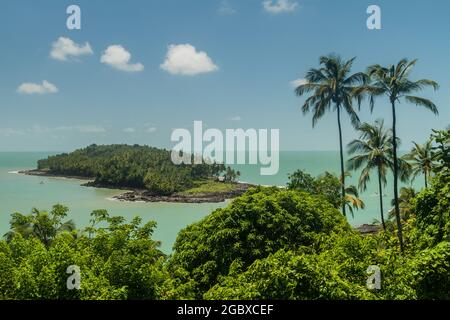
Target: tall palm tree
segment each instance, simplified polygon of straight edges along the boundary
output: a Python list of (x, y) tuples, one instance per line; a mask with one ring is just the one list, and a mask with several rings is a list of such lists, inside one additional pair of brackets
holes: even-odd
[(385, 187), (387, 183), (386, 176), (389, 169), (393, 167), (392, 154), (392, 130), (388, 130), (384, 129), (384, 120), (376, 120), (374, 125), (364, 123), (356, 129), (360, 132), (360, 138), (352, 141), (348, 144), (348, 154), (360, 153), (347, 160), (347, 166), (349, 170), (357, 170), (362, 169), (358, 184), (358, 188), (362, 191), (367, 190), (367, 184), (370, 180), (370, 175), (373, 169), (377, 171), (378, 181), (378, 187), (381, 221), (385, 231), (386, 227), (384, 216), (383, 203), (383, 186)]
[(342, 200), (342, 213), (346, 216), (345, 193), (345, 182), (341, 118), (341, 112), (346, 112), (350, 117), (352, 124), (355, 126), (359, 125), (359, 119), (353, 107), (354, 94), (356, 89), (361, 85), (366, 83), (367, 75), (362, 72), (351, 74), (351, 68), (355, 58), (345, 61), (338, 56), (332, 55), (320, 57), (320, 65), (319, 69), (313, 68), (308, 71), (305, 78), (305, 83), (298, 86), (295, 91), (298, 96), (302, 96), (306, 94), (311, 94), (305, 101), (302, 107), (303, 114), (313, 111), (312, 125), (314, 127), (317, 122), (326, 112), (331, 110), (336, 111), (339, 134), (340, 158), (342, 185), (341, 194)]
[(433, 156), (432, 152), (433, 148), (432, 144), (432, 140), (428, 140), (425, 144), (421, 145), (413, 141), (414, 146), (410, 153), (406, 154), (403, 158), (411, 163), (413, 178), (416, 178), (420, 174), (424, 175), (425, 188), (428, 188), (428, 179), (432, 170), (434, 166)]
[(385, 67), (378, 65), (373, 65), (368, 68), (368, 74), (372, 81), (371, 85), (365, 86), (362, 90), (357, 88), (357, 94), (368, 93), (370, 97), (370, 103), (372, 111), (374, 106), (374, 98), (378, 96), (386, 96), (391, 104), (392, 120), (392, 141), (393, 149), (394, 195), (397, 230), (401, 251), (404, 250), (401, 220), (400, 216), (398, 200), (398, 188), (399, 160), (397, 154), (396, 111), (396, 104), (403, 100), (418, 106), (423, 106), (435, 114), (439, 114), (436, 105), (430, 100), (412, 94), (431, 86), (435, 91), (439, 87), (436, 81), (427, 79), (423, 79), (415, 81), (409, 80), (410, 72), (418, 60), (407, 61), (407, 59), (403, 59), (395, 65)]
[(365, 207), (365, 203), (359, 198), (359, 194), (357, 188), (352, 185), (345, 188), (345, 195), (344, 204), (348, 209), (352, 216), (353, 218), (354, 216), (354, 209), (358, 210), (360, 209), (364, 209)]

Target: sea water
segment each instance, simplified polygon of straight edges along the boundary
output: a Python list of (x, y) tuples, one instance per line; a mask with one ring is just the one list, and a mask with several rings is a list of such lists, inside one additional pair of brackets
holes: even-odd
[[(70, 207), (69, 219), (73, 219), (79, 229), (88, 224), (92, 210), (99, 209), (107, 209), (110, 215), (121, 215), (129, 220), (136, 216), (141, 216), (144, 222), (152, 220), (157, 222), (157, 228), (153, 236), (155, 240), (161, 241), (161, 248), (165, 253), (170, 253), (178, 232), (183, 228), (192, 223), (198, 221), (215, 209), (226, 206), (227, 202), (219, 203), (194, 204), (122, 202), (111, 199), (124, 191), (86, 187), (80, 186), (84, 181), (73, 179), (21, 175), (17, 171), (36, 168), (36, 161), (56, 152), (0, 152), (0, 237), (9, 230), (10, 215), (15, 212), (28, 213), (34, 207), (43, 210), (50, 210), (53, 205), (59, 203)], [(304, 170), (315, 176), (327, 171), (334, 173), (339, 173), (339, 153), (334, 151), (285, 151), (280, 153), (280, 170), (276, 175), (268, 176), (260, 175), (259, 165), (237, 165), (233, 167), (241, 172), (239, 180), (255, 184), (284, 186), (288, 180), (288, 175), (298, 169)], [(378, 186), (375, 173), (366, 190), (360, 195), (367, 207), (363, 210), (355, 211), (354, 217), (348, 216), (349, 223), (355, 226), (365, 223), (371, 223), (375, 219), (380, 219), (379, 207)], [(383, 199), (385, 210), (389, 209), (392, 196), (392, 178), (388, 176), (388, 182)], [(347, 184), (357, 184), (358, 173), (354, 172), (352, 177), (347, 179)], [(418, 179), (413, 186), (418, 190), (423, 186)]]

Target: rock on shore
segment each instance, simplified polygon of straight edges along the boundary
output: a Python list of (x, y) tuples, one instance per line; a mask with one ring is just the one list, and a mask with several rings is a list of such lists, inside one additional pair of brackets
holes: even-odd
[(188, 194), (178, 193), (171, 195), (167, 196), (163, 196), (155, 195), (147, 191), (143, 190), (136, 190), (124, 193), (112, 198), (122, 201), (132, 201), (155, 202), (165, 202), (188, 203), (217, 203), (224, 202), (225, 200), (234, 198), (239, 196), (246, 192), (249, 188), (254, 186), (249, 184), (240, 184), (236, 183), (236, 189), (231, 191), (223, 192), (197, 193), (195, 194)]

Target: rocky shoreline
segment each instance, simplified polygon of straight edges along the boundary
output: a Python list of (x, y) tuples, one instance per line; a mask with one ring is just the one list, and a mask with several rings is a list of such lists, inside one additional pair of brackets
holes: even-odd
[(251, 187), (255, 185), (243, 183), (236, 183), (236, 187), (233, 191), (202, 193), (191, 194), (185, 193), (176, 193), (172, 195), (166, 196), (157, 195), (153, 194), (147, 190), (132, 189), (124, 187), (107, 185), (94, 183), (94, 178), (66, 175), (59, 175), (40, 170), (35, 169), (31, 170), (19, 171), (20, 174), (47, 177), (52, 177), (74, 179), (88, 181), (81, 186), (100, 188), (103, 188), (121, 190), (126, 190), (126, 192), (111, 198), (116, 200), (127, 202), (162, 202), (185, 203), (219, 203), (239, 196), (246, 192)]
[(247, 184), (236, 183), (236, 189), (232, 190), (233, 191), (221, 192), (202, 193), (190, 194), (176, 193), (169, 196), (165, 196), (155, 195), (145, 190), (135, 190), (118, 195), (113, 197), (115, 199), (121, 201), (129, 201), (134, 202), (138, 201), (145, 202), (163, 202), (186, 203), (219, 203), (239, 196), (246, 192), (253, 185)]

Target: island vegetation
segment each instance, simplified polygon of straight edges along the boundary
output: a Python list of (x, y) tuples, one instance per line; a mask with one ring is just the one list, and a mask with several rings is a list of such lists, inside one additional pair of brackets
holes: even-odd
[(126, 189), (135, 191), (116, 197), (121, 200), (168, 201), (193, 202), (219, 202), (243, 193), (248, 188), (248, 184), (239, 184), (235, 181), (241, 173), (221, 163), (209, 162), (204, 161), (200, 164), (188, 165), (184, 164), (176, 165), (171, 161), (171, 151), (147, 146), (133, 145), (98, 145), (94, 144), (85, 148), (52, 156), (38, 161), (36, 170), (25, 171), (26, 174), (72, 177), (91, 179), (86, 186)]

